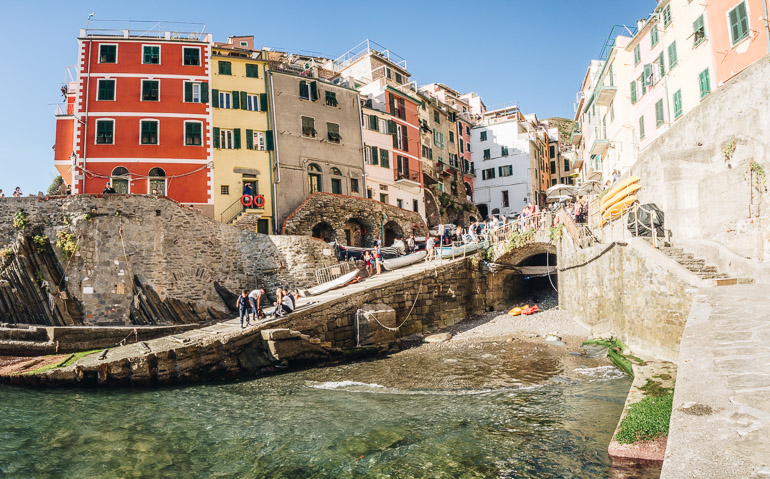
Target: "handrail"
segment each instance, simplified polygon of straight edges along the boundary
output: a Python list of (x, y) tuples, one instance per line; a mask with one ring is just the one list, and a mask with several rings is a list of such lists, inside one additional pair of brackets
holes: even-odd
[(220, 215), (220, 222), (226, 224), (230, 223), (240, 214), (245, 210), (245, 206), (241, 202), (240, 196), (236, 201), (226, 208)]

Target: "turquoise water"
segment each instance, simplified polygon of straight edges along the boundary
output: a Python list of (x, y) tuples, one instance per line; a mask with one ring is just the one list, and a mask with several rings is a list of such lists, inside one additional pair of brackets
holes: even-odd
[[(611, 469), (606, 450), (631, 382), (605, 363), (565, 355), (555, 347), (514, 346), (502, 343), (472, 346), (417, 348), (385, 359), (314, 370), (297, 371), (247, 382), (149, 390), (35, 390), (0, 387), (0, 475), (6, 477), (60, 478), (65, 477), (207, 477), (288, 478), (420, 477), (473, 478), (504, 477), (575, 478), (623, 477), (626, 472)], [(635, 471), (632, 477), (656, 477), (657, 471)]]

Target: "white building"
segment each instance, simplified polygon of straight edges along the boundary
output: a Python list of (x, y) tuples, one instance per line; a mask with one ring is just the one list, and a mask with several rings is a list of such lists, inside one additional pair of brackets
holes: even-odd
[(530, 202), (535, 202), (540, 189), (536, 187), (537, 158), (534, 154), (531, 129), (521, 113), (516, 108), (506, 112), (489, 112), (496, 114), (485, 117), (482, 123), (471, 129), (471, 153), (476, 172), (474, 199), (482, 216), (497, 214), (507, 215), (519, 212)]

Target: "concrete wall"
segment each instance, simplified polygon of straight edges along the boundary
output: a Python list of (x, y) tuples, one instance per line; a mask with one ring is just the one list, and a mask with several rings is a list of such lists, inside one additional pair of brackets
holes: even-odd
[(78, 237), (79, 252), (70, 261), (64, 260), (59, 249), (53, 248), (65, 270), (67, 292), (83, 302), (86, 325), (128, 325), (131, 306), (137, 299), (133, 294), (135, 278), (154, 289), (161, 300), (169, 298), (188, 303), (201, 318), (215, 318), (227, 313), (224, 302), (214, 286), (215, 282), (232, 292), (261, 285), (272, 291), (279, 283), (291, 287), (307, 287), (315, 284), (313, 270), (336, 263), (331, 250), (322, 242), (305, 237), (261, 235), (218, 223), (167, 199), (132, 195), (80, 196), (69, 197), (6, 199), (0, 200), (0, 244), (12, 243), (16, 234), (12, 224), (13, 215), (21, 209), (27, 211), (31, 224), (28, 231), (44, 233), (55, 243), (57, 232), (65, 231)]
[[(750, 165), (753, 160), (770, 172), (770, 62), (759, 61), (709, 96), (646, 149), (629, 173), (641, 177), (642, 190), (636, 195), (642, 203), (655, 203), (665, 211), (666, 228), (672, 230), (674, 243), (680, 240), (711, 240), (729, 249), (736, 254), (770, 266), (770, 229), (767, 224), (770, 207), (766, 185), (757, 185), (756, 176), (752, 187)], [(736, 146), (730, 161), (726, 161), (722, 148), (734, 138)]]
[(589, 326), (594, 333), (610, 333), (624, 341), (636, 353), (647, 354), (671, 361), (677, 361), (681, 335), (700, 281), (677, 263), (654, 249), (642, 240), (632, 239), (625, 245), (621, 243), (600, 244), (587, 249), (576, 249), (565, 235), (559, 243), (559, 264), (558, 283), (560, 308), (569, 311), (580, 321)]

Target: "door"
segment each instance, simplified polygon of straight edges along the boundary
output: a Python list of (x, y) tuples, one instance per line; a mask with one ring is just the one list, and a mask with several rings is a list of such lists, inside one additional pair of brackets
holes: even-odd
[(118, 194), (129, 194), (129, 180), (127, 179), (111, 178), (111, 182), (114, 189)]

